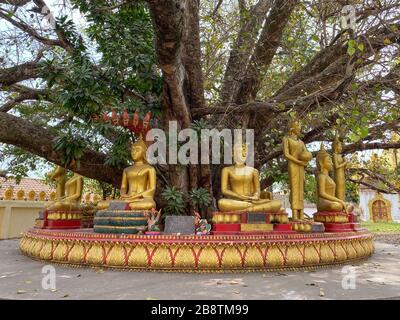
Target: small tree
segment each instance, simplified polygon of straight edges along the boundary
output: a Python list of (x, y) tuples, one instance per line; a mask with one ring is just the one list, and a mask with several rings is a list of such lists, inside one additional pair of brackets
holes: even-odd
[(195, 209), (197, 209), (201, 216), (204, 218), (204, 211), (207, 210), (208, 206), (210, 205), (212, 200), (211, 197), (210, 193), (206, 189), (202, 188), (198, 188), (193, 190), (189, 192), (189, 195), (191, 202)]
[(181, 215), (185, 214), (185, 204), (184, 197), (183, 193), (182, 193), (174, 187), (166, 187), (166, 189), (162, 192), (161, 197), (165, 202), (165, 206), (163, 207), (164, 215)]

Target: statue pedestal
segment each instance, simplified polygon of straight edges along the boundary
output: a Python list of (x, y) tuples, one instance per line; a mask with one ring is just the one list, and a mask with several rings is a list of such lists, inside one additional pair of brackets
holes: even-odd
[(319, 211), (314, 214), (314, 220), (323, 223), (325, 227), (325, 232), (349, 232), (356, 231), (361, 229), (360, 224), (354, 221), (353, 213), (348, 214), (344, 212), (337, 212)]
[(230, 234), (228, 235), (237, 234), (259, 234), (275, 232), (285, 233), (292, 232), (287, 213), (255, 212), (240, 211), (224, 212), (217, 211), (213, 213), (213, 221), (212, 234)]
[(96, 207), (92, 205), (88, 204), (84, 204), (82, 207), (82, 228), (93, 228), (94, 224), (94, 217), (96, 213)]
[(77, 229), (81, 228), (82, 224), (82, 210), (76, 210), (72, 211), (68, 210), (45, 210), (43, 213), (44, 220), (41, 228), (50, 229)]
[(286, 233), (290, 233), (295, 232), (292, 230), (292, 226), (291, 223), (283, 223), (281, 224), (274, 224), (274, 229), (273, 227), (274, 232)]
[[(122, 202), (112, 202), (109, 209), (101, 210), (97, 212), (94, 221), (94, 232), (97, 233), (124, 234), (133, 234), (142, 233), (147, 230), (147, 222), (146, 211), (134, 210), (126, 210), (127, 206), (129, 209), (129, 204)], [(114, 208), (124, 208), (122, 209), (112, 209)]]
[(235, 234), (239, 234), (241, 230), (241, 226), (240, 223), (216, 223), (218, 224), (213, 224), (212, 229), (212, 234), (228, 234), (230, 235)]
[(325, 228), (325, 232), (350, 232), (354, 231), (354, 228), (353, 223), (324, 223)]
[(343, 212), (318, 211), (314, 215), (314, 221), (318, 222), (327, 223), (345, 223), (349, 222), (349, 216), (347, 213)]
[(275, 229), (274, 228), (273, 224), (267, 223), (243, 223), (240, 225), (240, 229), (241, 233), (244, 233), (249, 234), (247, 233), (254, 234), (263, 233), (267, 232), (271, 232)]

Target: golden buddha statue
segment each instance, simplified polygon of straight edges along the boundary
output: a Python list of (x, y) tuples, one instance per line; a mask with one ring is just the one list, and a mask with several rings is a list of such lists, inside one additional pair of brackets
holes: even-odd
[(340, 212), (344, 211), (347, 212), (347, 206), (345, 202), (341, 199), (335, 196), (336, 184), (334, 180), (329, 176), (329, 172), (333, 171), (333, 165), (331, 157), (326, 151), (321, 144), (321, 150), (317, 154), (316, 160), (317, 164), (317, 198), (318, 196), (317, 207), (318, 211), (323, 211)]
[(305, 173), (305, 168), (310, 160), (312, 159), (312, 154), (307, 150), (303, 141), (299, 139), (301, 132), (301, 127), (300, 122), (296, 120), (292, 120), (289, 124), (289, 134), (283, 138), (283, 149), (284, 155), (288, 162), (289, 185), (290, 189), (290, 201), (293, 220), (296, 221), (304, 219), (304, 195)]
[[(156, 204), (153, 198), (156, 190), (156, 172), (154, 168), (147, 163), (146, 156), (147, 147), (144, 141), (141, 138), (131, 146), (131, 156), (134, 163), (132, 166), (124, 169), (122, 178), (121, 189), (121, 200), (129, 203), (130, 210), (150, 210), (156, 207)], [(97, 208), (101, 210), (109, 208), (109, 201), (102, 201), (98, 203)]]
[(55, 199), (61, 199), (65, 196), (65, 192), (66, 176), (66, 170), (63, 166), (58, 166), (49, 174), (49, 178), (54, 181), (55, 181), (56, 185), (56, 192)]
[(348, 163), (342, 156), (341, 154), (342, 150), (342, 144), (337, 135), (332, 145), (332, 149), (334, 150), (333, 156), (334, 174), (336, 186), (336, 194), (335, 192), (336, 197), (344, 201), (345, 199), (345, 170)]
[(56, 198), (54, 203), (49, 205), (48, 210), (80, 210), (80, 203), (82, 195), (83, 187), (83, 178), (79, 173), (74, 173), (73, 177), (65, 183), (65, 196)]
[(241, 145), (235, 145), (233, 150), (235, 163), (233, 166), (226, 167), (222, 170), (221, 177), (221, 193), (227, 198), (219, 199), (218, 204), (219, 210), (223, 212), (234, 211), (253, 211), (278, 212), (283, 211), (282, 205), (280, 201), (260, 197), (267, 193), (261, 193), (260, 187), (259, 174), (257, 169), (245, 165), (245, 160), (247, 156), (247, 149)]

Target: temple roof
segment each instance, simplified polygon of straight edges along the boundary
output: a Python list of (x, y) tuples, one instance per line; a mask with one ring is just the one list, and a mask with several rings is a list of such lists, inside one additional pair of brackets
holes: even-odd
[(37, 197), (41, 191), (47, 192), (46, 195), (49, 196), (51, 192), (56, 190), (44, 182), (46, 181), (41, 179), (29, 178), (22, 178), (19, 184), (17, 183), (15, 179), (11, 178), (7, 179), (3, 177), (0, 177), (0, 197), (3, 198), (4, 196), (4, 192), (10, 187), (14, 189), (14, 194), (22, 189), (25, 193), (25, 198), (30, 191), (35, 191)]

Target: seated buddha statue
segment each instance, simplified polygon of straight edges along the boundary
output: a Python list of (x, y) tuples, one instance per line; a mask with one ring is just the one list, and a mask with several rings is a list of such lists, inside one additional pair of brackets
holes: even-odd
[(261, 193), (260, 187), (259, 174), (258, 170), (245, 164), (247, 153), (246, 147), (239, 145), (235, 145), (233, 150), (234, 154), (234, 164), (235, 165), (223, 168), (221, 175), (221, 192), (225, 198), (219, 200), (218, 203), (219, 210), (223, 212), (234, 211), (251, 211), (278, 212), (283, 211), (282, 205), (280, 201), (263, 198), (261, 197), (267, 193)]
[(53, 203), (46, 209), (51, 210), (80, 210), (80, 204), (82, 195), (83, 187), (83, 178), (79, 173), (74, 173), (73, 177), (68, 180), (65, 184), (65, 196), (56, 198), (54, 203)]
[[(122, 177), (121, 190), (121, 200), (129, 203), (130, 210), (150, 210), (156, 207), (156, 204), (153, 198), (156, 190), (156, 172), (154, 168), (147, 163), (146, 156), (147, 147), (145, 143), (142, 139), (140, 139), (131, 146), (131, 156), (134, 163), (133, 165), (124, 169)], [(109, 201), (102, 201), (96, 206), (100, 210), (107, 209), (109, 206)]]
[(66, 174), (66, 170), (65, 168), (61, 166), (57, 166), (56, 169), (49, 174), (49, 178), (54, 181), (56, 182), (56, 198), (54, 199), (60, 199), (64, 197), (65, 195)]
[[(65, 168), (61, 166), (57, 166), (52, 172), (50, 172), (48, 176), (50, 180), (54, 181), (56, 184), (55, 201), (61, 200), (66, 197), (65, 196), (66, 173), (67, 172)], [(46, 206), (45, 207), (47, 208), (53, 205), (55, 203), (53, 202), (52, 202)]]
[(316, 160), (317, 164), (317, 198), (318, 196), (317, 207), (318, 211), (342, 212), (343, 211), (347, 212), (347, 204), (341, 199), (335, 196), (336, 184), (334, 180), (329, 176), (329, 172), (333, 171), (333, 163), (330, 155), (329, 155), (321, 144), (321, 150), (317, 154)]

